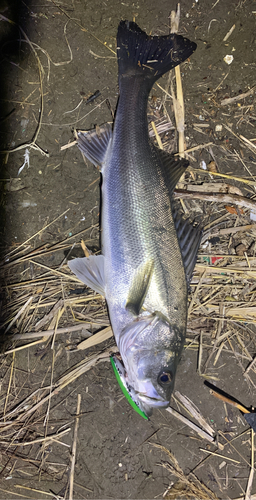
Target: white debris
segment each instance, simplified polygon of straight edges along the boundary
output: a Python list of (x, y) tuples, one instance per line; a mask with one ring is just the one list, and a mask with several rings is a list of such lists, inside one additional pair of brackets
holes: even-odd
[(207, 166), (205, 161), (203, 159), (200, 163), (200, 168), (206, 170), (207, 170)]
[(21, 207), (24, 208), (33, 207), (37, 206), (37, 203), (33, 202), (29, 200), (25, 200), (21, 202)]
[(234, 58), (233, 55), (227, 55), (222, 59), (224, 60), (226, 64), (230, 65), (233, 61)]
[(26, 165), (28, 165), (28, 169), (30, 165), (29, 160), (30, 162), (29, 157), (29, 153), (30, 155), (29, 149), (26, 148), (24, 156), (25, 161), (24, 161), (23, 165), (19, 168), (18, 173), (18, 177), (19, 175)]
[(254, 221), (256, 221), (256, 212), (252, 210), (250, 213), (250, 219)]
[(217, 124), (215, 127), (215, 131), (218, 132), (222, 131), (222, 127), (223, 128), (221, 124)]
[(209, 244), (209, 243), (208, 239), (206, 242), (201, 245), (202, 250), (203, 249), (206, 249)]
[(226, 465), (226, 461), (222, 461), (220, 465), (219, 464), (219, 469), (221, 469)]

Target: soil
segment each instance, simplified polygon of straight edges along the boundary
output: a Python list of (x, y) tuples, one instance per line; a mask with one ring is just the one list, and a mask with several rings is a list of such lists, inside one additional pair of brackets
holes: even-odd
[[(107, 0), (60, 2), (51, 1), (17, 2), (0, 2), (0, 30), (1, 44), (0, 63), (1, 97), (0, 101), (1, 185), (1, 244), (3, 253), (29, 239), (45, 226), (44, 230), (32, 239), (33, 248), (65, 239), (87, 228), (92, 228), (84, 238), (92, 251), (99, 250), (100, 173), (89, 162), (85, 162), (76, 146), (60, 150), (72, 141), (74, 128), (87, 130), (111, 120), (118, 99), (117, 66), (115, 54), (117, 25), (121, 19), (135, 19), (142, 29), (155, 35), (168, 34), (170, 10), (175, 8), (175, 2), (161, 0), (157, 3), (150, 0), (126, 1)], [(78, 392), (82, 397), (78, 434), (75, 474), (74, 498), (139, 498), (161, 498), (175, 477), (163, 466), (169, 459), (164, 450), (153, 446), (158, 444), (172, 452), (186, 475), (191, 471), (220, 498), (235, 498), (243, 495), (247, 485), (251, 455), (249, 433), (235, 444), (243, 459), (230, 447), (222, 452), (225, 459), (213, 455), (200, 467), (196, 468), (206, 455), (201, 448), (208, 449), (208, 444), (190, 431), (188, 427), (164, 411), (155, 411), (148, 423), (137, 415), (122, 396), (109, 363), (102, 363), (79, 378), (55, 398), (51, 414), (52, 426), (70, 421), (73, 426)], [(197, 50), (181, 68), (186, 117), (186, 140), (188, 148), (212, 141), (212, 154), (220, 172), (243, 176), (256, 175), (256, 155), (244, 146), (225, 126), (250, 139), (255, 138), (255, 99), (253, 93), (229, 106), (220, 105), (223, 100), (247, 92), (255, 83), (255, 59), (256, 41), (255, 28), (256, 0), (209, 0), (184, 0), (181, 5), (180, 33), (197, 43)], [(67, 446), (51, 443), (45, 453), (45, 460), (52, 464), (63, 464), (45, 472), (44, 466), (38, 473), (26, 466), (2, 472), (0, 478), (2, 497), (14, 498), (16, 494), (28, 498), (64, 498), (67, 493), (68, 470), (72, 437), (66, 434), (62, 440)], [(227, 439), (249, 428), (239, 411), (214, 399), (197, 370), (197, 351), (185, 349), (177, 372), (175, 389), (186, 395), (192, 400), (215, 429), (221, 429)], [(32, 392), (45, 377), (44, 384), (50, 384), (51, 373), (47, 371), (52, 359), (50, 349), (43, 354), (34, 347), (16, 354), (16, 390), (23, 396)], [(253, 404), (253, 391), (245, 379), (238, 360), (223, 351), (217, 372), (210, 366), (212, 381), (249, 407)], [(56, 378), (84, 357), (84, 352), (68, 352), (60, 339), (53, 373)], [(197, 169), (203, 160), (208, 164), (213, 158), (210, 150), (202, 148), (194, 154)], [(50, 267), (58, 266), (65, 256), (63, 252), (55, 252), (43, 262)], [(158, 102), (164, 94), (156, 84), (152, 90), (153, 101)], [(169, 115), (173, 117), (172, 101), (167, 97), (166, 106)], [(233, 55), (233, 62), (228, 66), (224, 60), (225, 55)], [(234, 24), (234, 30), (225, 42), (224, 37)], [(168, 75), (158, 83), (165, 89)], [(86, 101), (97, 91), (101, 92), (94, 100)], [(247, 168), (235, 156), (236, 152), (242, 157)], [(29, 454), (25, 446), (16, 453)], [(255, 356), (255, 341), (251, 346), (251, 355)], [(43, 108), (41, 103), (40, 79), (43, 91)], [(72, 254), (84, 255), (82, 250), (74, 250)], [(171, 132), (171, 140), (176, 140), (175, 132)], [(58, 216), (58, 221), (45, 227)], [(7, 389), (5, 380), (2, 396)], [(199, 127), (206, 122), (209, 128)], [(24, 490), (24, 486), (35, 490)]]

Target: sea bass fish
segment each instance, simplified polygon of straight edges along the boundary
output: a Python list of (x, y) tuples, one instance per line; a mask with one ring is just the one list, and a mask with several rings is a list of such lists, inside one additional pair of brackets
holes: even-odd
[(181, 218), (173, 208), (172, 194), (177, 182), (188, 166), (188, 162), (158, 149), (149, 139), (147, 116), (147, 106), (149, 93), (154, 83), (165, 73), (188, 58), (196, 48), (196, 44), (176, 34), (160, 37), (147, 35), (133, 22), (121, 21), (118, 28), (117, 45), (119, 88), (119, 98), (113, 129), (110, 123), (87, 133), (78, 132), (78, 145), (83, 154), (94, 164), (100, 166), (102, 175), (102, 210), (101, 214), (102, 234), (102, 255), (70, 260), (69, 266), (79, 279), (106, 298), (111, 324), (122, 361), (119, 365), (122, 382), (140, 410), (149, 416), (154, 408), (167, 407), (170, 401), (177, 365), (180, 358), (186, 333), (188, 286), (196, 259), (201, 234), (200, 230)]

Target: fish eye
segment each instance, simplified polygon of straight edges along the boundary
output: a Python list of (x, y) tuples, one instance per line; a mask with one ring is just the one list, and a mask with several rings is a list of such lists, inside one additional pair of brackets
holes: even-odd
[(168, 371), (164, 371), (160, 373), (158, 377), (158, 382), (162, 385), (167, 385), (171, 383), (173, 378), (172, 373)]

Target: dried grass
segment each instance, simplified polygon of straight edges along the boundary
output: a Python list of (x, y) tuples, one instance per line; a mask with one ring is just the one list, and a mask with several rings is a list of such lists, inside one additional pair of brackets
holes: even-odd
[[(93, 226), (59, 242), (34, 248), (36, 237), (64, 216), (66, 211), (24, 242), (8, 251), (1, 264), (2, 294), (5, 298), (0, 325), (4, 340), (0, 369), (3, 379), (3, 389), (0, 401), (0, 449), (2, 453), (2, 473), (6, 478), (11, 471), (29, 462), (33, 469), (33, 474), (54, 476), (57, 481), (69, 470), (69, 463), (50, 463), (45, 458), (46, 445), (71, 446), (62, 439), (74, 429), (74, 437), (72, 449), (72, 465), (69, 483), (70, 499), (73, 494), (74, 472), (80, 404), (78, 399), (77, 415), (64, 422), (54, 422), (54, 431), (50, 430), (52, 404), (60, 394), (86, 372), (99, 363), (108, 361), (110, 353), (116, 351), (105, 305), (102, 297), (85, 288), (70, 272), (66, 264), (67, 256), (58, 267), (49, 267), (49, 256), (54, 253), (62, 257), (65, 249), (69, 254), (72, 249), (92, 243), (90, 236), (81, 244), (79, 240), (98, 226)], [(251, 223), (250, 210), (255, 207), (254, 196), (245, 198), (229, 190), (231, 184), (225, 184), (226, 193), (221, 192), (222, 178), (238, 183), (241, 190), (244, 185), (254, 189), (256, 184), (254, 179), (190, 168), (183, 181), (184, 193), (177, 191), (177, 198), (183, 197), (183, 210), (198, 215), (205, 228), (205, 233), (191, 285), (186, 349), (195, 349), (198, 353), (198, 372), (211, 380), (218, 380), (218, 367), (223, 353), (229, 354), (230, 362), (236, 362), (251, 391), (256, 387), (255, 343), (256, 303), (256, 262), (254, 241), (256, 233), (256, 225)], [(248, 483), (245, 498), (250, 497), (254, 470), (254, 451), (253, 432), (251, 436), (251, 463), (233, 446), (232, 441), (241, 437), (243, 433), (228, 441), (223, 433), (218, 432), (217, 441), (206, 419), (208, 415), (201, 415), (193, 403), (180, 395), (186, 411), (199, 423), (200, 427), (173, 409), (168, 410), (210, 443), (215, 449), (202, 450), (208, 454), (194, 469), (201, 467), (213, 456), (240, 463), (244, 461), (248, 470)], [(29, 348), (44, 344), (43, 350), (52, 350), (51, 377), (49, 386), (43, 378), (36, 389), (24, 397), (24, 392), (15, 390), (15, 361), (17, 356)], [(165, 492), (165, 498), (187, 498), (216, 499), (215, 495), (192, 474), (185, 475), (174, 456), (167, 450), (159, 446), (163, 452), (167, 454), (170, 461), (160, 463), (179, 480)], [(169, 116), (160, 116), (158, 111), (151, 122), (150, 135), (156, 137), (159, 146), (169, 150), (171, 141), (170, 132), (173, 127)], [(96, 349), (65, 373), (55, 377), (55, 360), (64, 351), (80, 351), (97, 345)], [(195, 161), (198, 153), (214, 145), (210, 141), (185, 151)], [(251, 152), (255, 152), (255, 146), (252, 141), (241, 135), (233, 134)], [(239, 461), (218, 452), (226, 447), (235, 449)], [(33, 44), (28, 42), (37, 60), (43, 97), (41, 67)], [(41, 149), (36, 143), (42, 116), (30, 145)], [(242, 239), (245, 249), (240, 255), (236, 250)], [(184, 150), (184, 134), (180, 134), (180, 153)], [(220, 188), (220, 192), (211, 196), (213, 183)], [(230, 100), (229, 104), (247, 96), (248, 92)], [(172, 98), (168, 88), (164, 89), (158, 85), (168, 98)], [(8, 494), (26, 498), (26, 494), (22, 495), (8, 490)], [(49, 496), (53, 494), (29, 488), (32, 491)], [(224, 204), (232, 204), (233, 214), (228, 211)], [(197, 188), (203, 181), (205, 185), (205, 192)], [(29, 456), (24, 453), (23, 447), (29, 447)], [(84, 32), (88, 31), (70, 17)], [(216, 376), (209, 373), (214, 366)], [(188, 191), (192, 182), (193, 191)], [(206, 206), (206, 193), (209, 201)], [(225, 100), (222, 105), (229, 103)]]

